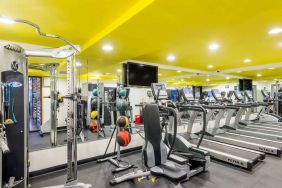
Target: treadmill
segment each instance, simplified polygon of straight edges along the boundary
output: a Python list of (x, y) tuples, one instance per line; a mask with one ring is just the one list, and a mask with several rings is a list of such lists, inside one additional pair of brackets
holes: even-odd
[[(271, 140), (278, 141), (282, 141), (282, 133), (281, 129), (277, 126), (278, 127), (265, 127), (269, 124), (265, 123), (261, 124), (263, 125), (257, 125), (250, 122), (245, 122), (247, 121), (242, 120), (243, 115), (246, 111), (246, 115), (249, 116), (248, 114), (250, 114), (250, 109), (259, 106), (257, 105), (259, 104), (251, 102), (253, 103), (236, 103), (236, 105), (241, 106), (241, 107), (237, 113), (233, 125), (230, 127), (234, 127), (236, 130), (231, 130), (232, 132), (261, 138)], [(243, 101), (243, 97), (240, 91), (234, 91), (234, 95), (237, 100), (239, 101)]]
[(262, 88), (261, 92), (263, 96), (264, 97), (263, 102), (267, 103), (269, 105), (266, 107), (261, 109), (260, 114), (261, 112), (259, 122), (272, 122), (270, 123), (276, 122), (275, 124), (282, 126), (282, 117), (278, 115), (278, 113), (274, 111), (271, 110), (271, 107), (274, 107), (275, 109), (274, 105), (277, 100), (278, 99), (271, 99), (270, 94), (270, 93), (263, 89)]
[[(263, 125), (264, 127), (275, 128), (280, 128), (281, 132), (282, 130), (282, 121), (281, 117), (273, 113), (267, 113), (268, 110), (265, 109), (270, 107), (273, 103), (274, 102), (255, 102), (254, 99), (252, 91), (245, 91), (245, 96), (249, 103), (250, 102), (257, 103), (258, 105), (263, 107), (257, 115), (255, 119), (250, 120), (250, 117), (252, 110), (251, 108), (247, 110), (247, 112), (244, 121), (252, 124)], [(265, 98), (265, 96), (266, 94), (264, 90), (262, 90), (262, 93)]]
[[(214, 128), (208, 133), (212, 135), (212, 137), (209, 137), (210, 139), (238, 146), (263, 152), (269, 154), (275, 155), (280, 157), (282, 152), (282, 142), (278, 141), (269, 140), (252, 136), (248, 136), (243, 134), (239, 134), (230, 132), (229, 131), (233, 129), (227, 126), (229, 125), (225, 125), (221, 127), (220, 126), (220, 118), (222, 117), (217, 116), (215, 122)], [(227, 115), (226, 119), (232, 118), (231, 117), (233, 116), (234, 112), (239, 110), (241, 107), (235, 105), (227, 104), (226, 105), (226, 109), (220, 110), (223, 111), (222, 115), (227, 110)], [(213, 96), (216, 101), (220, 102), (224, 101), (224, 100), (220, 94), (219, 90), (215, 89), (211, 91), (211, 92)], [(190, 96), (184, 95), (184, 98), (188, 98), (187, 97), (191, 98), (191, 94)], [(227, 121), (225, 123), (229, 121), (228, 119)], [(185, 95), (185, 92), (181, 92), (184, 93)], [(187, 99), (190, 100), (192, 99)]]
[[(253, 166), (257, 163), (265, 158), (265, 154), (264, 153), (236, 146), (231, 145), (210, 140), (204, 138), (200, 143), (199, 148), (203, 150), (205, 150), (209, 152), (212, 158), (231, 164), (245, 169), (252, 170)], [(179, 111), (184, 110), (192, 110), (196, 112), (191, 114), (198, 114), (199, 112), (203, 113), (203, 122), (206, 123), (205, 117), (206, 113), (205, 109), (202, 106), (198, 105), (178, 105), (178, 107)], [(179, 133), (182, 137), (189, 141), (189, 142), (193, 147), (197, 147), (197, 145), (199, 142), (200, 137), (192, 136), (192, 138), (190, 133), (186, 132), (187, 133)], [(157, 89), (154, 87), (152, 87), (152, 92), (154, 96), (155, 99), (157, 99), (159, 95), (159, 93), (163, 93), (167, 91), (161, 91)], [(161, 88), (165, 88), (163, 83)], [(177, 148), (175, 148), (181, 150), (181, 147)], [(177, 145), (176, 143), (175, 146)]]

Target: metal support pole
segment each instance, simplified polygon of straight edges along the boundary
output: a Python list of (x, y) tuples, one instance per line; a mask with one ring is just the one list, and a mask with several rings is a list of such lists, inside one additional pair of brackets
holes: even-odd
[(275, 105), (276, 115), (279, 115), (279, 94), (278, 96), (279, 88), (279, 81), (276, 81), (276, 89), (275, 94), (276, 92), (275, 97)]
[(50, 134), (50, 141), (52, 146), (56, 146), (57, 144), (57, 128), (58, 124), (57, 113), (57, 79), (56, 70), (57, 66), (55, 65), (51, 65), (50, 68), (50, 102), (51, 108), (50, 106), (51, 112), (50, 123), (51, 127)]
[(28, 73), (28, 60), (26, 59), (23, 66), (23, 77), (24, 95), (24, 109), (25, 107), (24, 114), (24, 148), (24, 163), (25, 167), (24, 168), (24, 187), (27, 188), (29, 185), (29, 179), (28, 174), (29, 176), (28, 167), (29, 169), (28, 164), (29, 159), (28, 156), (28, 149), (29, 143), (28, 145), (29, 125), (29, 98), (28, 94), (29, 90)]
[[(77, 184), (77, 147), (76, 132), (77, 120), (76, 122), (77, 116), (76, 118), (77, 112), (76, 113), (77, 105), (76, 107), (77, 102), (75, 97), (73, 100), (68, 100), (67, 104), (68, 108), (67, 117), (67, 147), (68, 151), (67, 160), (67, 180), (66, 185), (73, 185)], [(76, 96), (75, 93), (77, 93), (76, 82), (75, 78), (76, 74), (74, 57), (73, 56), (67, 59), (67, 94), (69, 95)]]
[(2, 158), (2, 154), (3, 156), (2, 151), (0, 151), (0, 162), (1, 166), (0, 171), (0, 187), (4, 187), (2, 185), (2, 162), (3, 164)]
[(67, 101), (67, 177), (66, 184), (61, 186), (55, 186), (52, 188), (88, 188), (92, 186), (90, 184), (78, 183), (77, 176), (77, 140), (76, 136), (77, 126), (77, 103), (79, 99), (78, 96), (78, 91), (76, 83), (76, 73), (75, 60), (74, 56), (67, 58), (67, 96), (69, 97), (66, 97)]

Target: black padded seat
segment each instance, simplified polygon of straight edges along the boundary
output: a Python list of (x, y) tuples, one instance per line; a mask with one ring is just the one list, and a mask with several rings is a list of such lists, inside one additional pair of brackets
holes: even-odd
[(161, 130), (159, 110), (157, 104), (147, 104), (144, 108), (144, 125), (145, 139), (145, 143), (143, 151), (145, 164), (150, 170), (153, 175), (159, 176), (163, 176), (173, 181), (179, 181), (183, 180), (187, 178), (187, 172), (178, 167), (172, 162), (167, 160), (168, 154), (167, 147), (164, 143), (162, 139), (162, 134)]

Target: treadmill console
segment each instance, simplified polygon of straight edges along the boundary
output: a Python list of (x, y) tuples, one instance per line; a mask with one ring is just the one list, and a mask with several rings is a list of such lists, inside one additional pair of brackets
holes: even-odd
[(167, 89), (166, 91), (166, 86), (162, 83), (152, 83), (151, 85), (152, 93), (154, 97), (155, 100), (167, 100), (168, 98)]
[(179, 102), (180, 100), (179, 95), (179, 91), (176, 89), (172, 89), (174, 90), (167, 90), (168, 95), (169, 97), (168, 96), (169, 100), (170, 100), (174, 102)]
[(213, 97), (216, 101), (222, 100), (222, 97), (220, 91), (217, 89), (213, 89), (212, 88), (211, 93)]
[(252, 91), (248, 90), (246, 91), (245, 92), (245, 96), (246, 96), (248, 100), (253, 100), (253, 95)]
[(270, 98), (270, 93), (266, 90), (262, 89), (261, 92), (264, 98)]
[(188, 88), (184, 88), (180, 90), (182, 91), (181, 92), (183, 97), (185, 101), (194, 101), (195, 99), (193, 95), (193, 93), (192, 89)]
[(240, 101), (244, 100), (243, 99), (243, 97), (240, 91), (236, 90), (235, 89), (234, 94), (235, 98)]

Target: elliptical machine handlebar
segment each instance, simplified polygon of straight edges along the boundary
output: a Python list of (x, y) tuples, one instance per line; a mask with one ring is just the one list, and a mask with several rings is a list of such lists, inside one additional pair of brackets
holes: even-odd
[(166, 110), (172, 113), (174, 117), (174, 129), (172, 142), (169, 149), (168, 155), (167, 155), (169, 159), (170, 154), (171, 154), (176, 140), (177, 130), (177, 113), (175, 109), (171, 107), (169, 107), (159, 106), (159, 109), (162, 110)]

